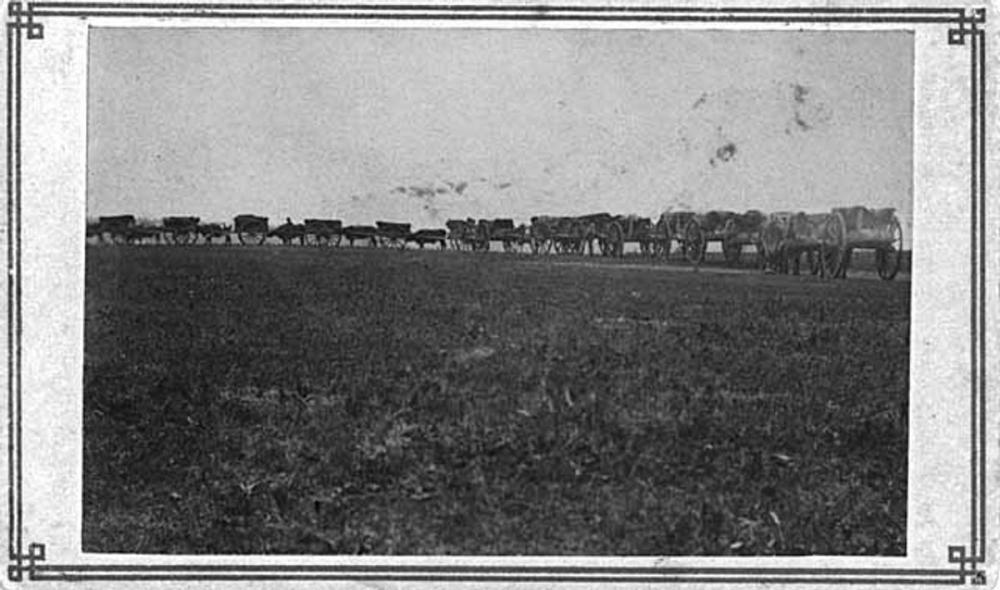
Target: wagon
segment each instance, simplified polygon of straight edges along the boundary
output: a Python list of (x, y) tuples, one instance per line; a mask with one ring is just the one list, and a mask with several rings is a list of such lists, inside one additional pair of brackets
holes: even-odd
[[(704, 248), (703, 238), (700, 231), (694, 232), (690, 237), (687, 230), (699, 215), (692, 211), (669, 211), (662, 214), (657, 226), (660, 232), (666, 236), (663, 256), (669, 256), (672, 242), (676, 241), (681, 251), (682, 256), (689, 260), (689, 248), (693, 245), (699, 248)], [(699, 262), (704, 251), (700, 250), (696, 258)]]
[(374, 226), (351, 225), (343, 228), (342, 233), (343, 237), (347, 239), (350, 245), (353, 246), (355, 241), (360, 240), (368, 240), (373, 247), (378, 245), (379, 230)]
[(241, 244), (262, 244), (268, 235), (268, 218), (249, 214), (235, 216), (233, 227)]
[(597, 239), (603, 256), (623, 256), (625, 243), (637, 243), (643, 255), (658, 255), (669, 253), (669, 234), (664, 224), (653, 224), (652, 219), (633, 215), (613, 215), (601, 213), (578, 218), (584, 223), (586, 244), (592, 253), (592, 240)]
[(399, 223), (393, 222), (377, 221), (376, 224), (379, 243), (384, 247), (393, 247), (401, 249), (405, 248), (406, 243), (411, 233), (411, 224), (407, 223)]
[(727, 262), (734, 265), (740, 261), (744, 249), (748, 246), (753, 247), (757, 253), (759, 264), (763, 259), (763, 253), (761, 235), (764, 226), (768, 219), (760, 210), (749, 210), (745, 213), (731, 215), (727, 220), (722, 230), (722, 246), (724, 255)]
[(713, 241), (721, 244), (726, 261), (730, 264), (737, 264), (745, 246), (754, 246), (761, 254), (761, 233), (766, 217), (760, 211), (750, 210), (743, 214), (727, 211), (716, 210), (701, 214), (690, 214), (684, 227), (671, 227), (672, 235), (677, 236), (681, 244), (684, 257), (693, 264), (700, 264), (704, 259), (708, 244)]
[(481, 242), (478, 234), (479, 228), (474, 219), (450, 219), (446, 221), (447, 235), (447, 239), (455, 250), (468, 249), (474, 250), (478, 248)]
[(118, 244), (127, 243), (130, 232), (136, 225), (136, 221), (134, 215), (120, 215), (118, 216), (105, 216), (99, 217), (98, 223), (95, 229), (96, 235), (101, 242), (108, 241)]
[(840, 239), (837, 219), (830, 213), (809, 214), (802, 212), (791, 213), (783, 212), (771, 215), (761, 234), (761, 248), (764, 254), (765, 267), (770, 263), (771, 268), (779, 272), (799, 274), (801, 256), (806, 255), (811, 273), (823, 276), (833, 276), (840, 264), (841, 255), (839, 247)]
[(169, 241), (175, 244), (182, 245), (196, 242), (198, 235), (198, 228), (200, 220), (198, 217), (185, 216), (172, 216), (163, 218), (162, 223), (164, 237), (168, 237)]
[(407, 241), (416, 243), (422, 249), (429, 244), (438, 244), (442, 250), (446, 248), (447, 231), (442, 229), (421, 229), (411, 234), (407, 239)]
[(833, 208), (831, 214), (837, 236), (837, 247), (839, 251), (839, 264), (834, 273), (837, 277), (846, 278), (853, 250), (862, 249), (874, 250), (877, 273), (884, 280), (893, 280), (898, 273), (902, 264), (903, 244), (902, 229), (894, 208), (871, 209), (857, 206), (846, 208)]
[(305, 244), (305, 228), (304, 224), (296, 224), (292, 222), (290, 218), (286, 218), (286, 222), (268, 233), (268, 237), (277, 237), (285, 245), (290, 245), (293, 241), (298, 240), (300, 244)]
[(480, 219), (477, 225), (475, 242), (479, 250), (489, 250), (490, 242), (495, 241), (501, 242), (503, 250), (507, 252), (513, 252), (521, 246), (530, 242), (527, 225), (516, 226), (512, 218), (498, 218), (492, 220)]
[(548, 253), (554, 249), (557, 253), (582, 253), (586, 244), (587, 235), (585, 223), (580, 219), (572, 217), (538, 216), (532, 218), (528, 233), (533, 253), (540, 254)]
[(340, 220), (328, 219), (306, 219), (304, 222), (304, 238), (306, 242), (315, 245), (328, 245), (332, 243), (334, 246), (339, 245), (342, 237), (342, 223)]

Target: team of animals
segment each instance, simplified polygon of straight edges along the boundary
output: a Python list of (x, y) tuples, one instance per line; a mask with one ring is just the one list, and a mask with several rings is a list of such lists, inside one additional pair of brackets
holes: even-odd
[(159, 226), (139, 224), (133, 215), (103, 217), (87, 226), (87, 235), (101, 242), (138, 244), (147, 242), (185, 244), (221, 242), (231, 243), (234, 233), (241, 244), (262, 244), (269, 238), (276, 238), (284, 244), (340, 245), (345, 238), (352, 247), (357, 241), (376, 247), (405, 248), (407, 244), (426, 245), (476, 251), (490, 250), (491, 243), (499, 242), (505, 252), (529, 250), (537, 255), (551, 252), (622, 257), (627, 243), (637, 244), (642, 255), (667, 259), (675, 242), (683, 258), (696, 266), (703, 261), (709, 242), (720, 242), (727, 263), (738, 263), (745, 247), (756, 250), (758, 266), (768, 272), (798, 273), (804, 258), (811, 273), (833, 278), (845, 278), (854, 249), (874, 250), (877, 272), (882, 279), (892, 280), (900, 269), (903, 250), (902, 230), (894, 208), (871, 209), (858, 206), (834, 209), (826, 213), (781, 212), (768, 215), (754, 209), (741, 214), (727, 211), (694, 212), (690, 211), (665, 212), (655, 223), (651, 218), (603, 213), (580, 216), (536, 216), (527, 224), (516, 225), (512, 219), (455, 219), (446, 221), (446, 229), (412, 229), (409, 223), (376, 222), (375, 226), (349, 225), (333, 219), (308, 219), (296, 224), (289, 219), (272, 230), (268, 218), (254, 215), (237, 215), (232, 224), (202, 223), (199, 217), (165, 217)]

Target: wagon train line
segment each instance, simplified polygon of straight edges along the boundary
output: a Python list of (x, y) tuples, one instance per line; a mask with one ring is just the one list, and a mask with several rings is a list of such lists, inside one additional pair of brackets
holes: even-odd
[(521, 224), (511, 218), (447, 220), (444, 228), (414, 228), (410, 223), (378, 220), (372, 225), (346, 225), (339, 219), (305, 219), (299, 224), (288, 218), (276, 225), (267, 217), (251, 214), (237, 214), (230, 223), (204, 222), (197, 216), (168, 216), (157, 222), (140, 221), (133, 215), (102, 216), (86, 225), (86, 237), (102, 244), (169, 244), (173, 245), (222, 244), (261, 245), (267, 243), (321, 247), (434, 248), (485, 253), (495, 247), (507, 253), (530, 253), (537, 256), (568, 254), (622, 259), (628, 244), (636, 245), (640, 256), (655, 260), (678, 258), (697, 268), (704, 262), (709, 243), (719, 243), (726, 263), (732, 267), (753, 256), (752, 266), (769, 273), (794, 274), (805, 272), (829, 278), (846, 278), (855, 250), (872, 251), (878, 276), (884, 280), (893, 280), (902, 268), (903, 236), (895, 208), (838, 207), (826, 212), (779, 211), (766, 214), (761, 211), (667, 211), (658, 218), (600, 213), (577, 216), (538, 215)]

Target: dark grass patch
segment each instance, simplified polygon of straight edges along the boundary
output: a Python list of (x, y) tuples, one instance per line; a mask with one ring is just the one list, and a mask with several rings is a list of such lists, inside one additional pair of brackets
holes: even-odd
[(909, 285), (866, 280), (826, 282), (806, 277), (689, 273), (559, 265), (524, 257), (454, 253), (287, 248), (89, 248), (87, 251), (83, 549), (87, 551), (195, 553), (554, 554), (688, 555), (905, 554)]

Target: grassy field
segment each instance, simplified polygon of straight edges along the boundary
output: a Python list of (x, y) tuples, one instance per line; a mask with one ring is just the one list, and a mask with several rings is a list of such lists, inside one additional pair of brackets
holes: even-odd
[(88, 247), (86, 273), (84, 551), (192, 553), (554, 554), (684, 555), (771, 554), (905, 554), (909, 283), (859, 279), (830, 282), (812, 278), (579, 264), (496, 254), (296, 248)]

